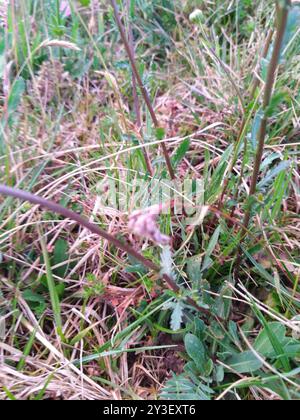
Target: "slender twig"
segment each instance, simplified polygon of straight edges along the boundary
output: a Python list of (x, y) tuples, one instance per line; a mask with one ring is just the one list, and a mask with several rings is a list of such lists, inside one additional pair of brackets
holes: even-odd
[[(287, 23), (289, 8), (291, 4), (291, 0), (285, 0), (285, 3), (278, 2), (277, 11), (277, 32), (272, 55), (268, 71), (267, 79), (264, 92), (263, 107), (264, 115), (261, 122), (258, 138), (258, 144), (254, 167), (249, 194), (249, 203), (244, 218), (242, 230), (241, 243), (245, 237), (251, 220), (251, 216), (253, 205), (250, 200), (255, 196), (264, 149), (267, 131), (268, 119), (267, 111), (272, 99), (273, 89), (275, 84), (277, 71), (280, 59), (280, 56)], [(236, 264), (236, 269), (239, 269), (242, 254), (240, 247), (238, 254)]]
[[(133, 71), (132, 72), (132, 87), (134, 104), (134, 108), (136, 116), (136, 120), (138, 128), (140, 129), (142, 125), (142, 121), (140, 105), (137, 88), (137, 82), (136, 77)], [(128, 25), (128, 38), (133, 57), (135, 56), (134, 36), (133, 32), (132, 23), (133, 16), (131, 16), (131, 0), (127, 0)]]
[[(145, 102), (149, 111), (152, 120), (154, 125), (157, 129), (161, 128), (157, 117), (151, 102), (150, 97), (144, 84), (137, 68), (136, 61), (126, 35), (125, 29), (121, 20), (117, 4), (115, 0), (109, 0), (113, 8), (114, 14), (119, 31), (127, 53), (133, 72), (135, 76)], [(167, 148), (165, 142), (163, 142), (162, 147), (168, 171), (171, 179), (175, 181), (175, 175)]]
[[(142, 121), (140, 105), (137, 88), (137, 80), (135, 75), (132, 70), (132, 90), (133, 94), (134, 108), (136, 116), (136, 123), (142, 139)], [(133, 31), (132, 26), (131, 5), (131, 0), (127, 0), (128, 20), (128, 38), (133, 57), (135, 56), (135, 51)], [(154, 173), (150, 157), (146, 148), (143, 148), (143, 152), (146, 165), (148, 171), (151, 177), (153, 177)]]
[[(238, 156), (238, 151), (240, 147), (241, 142), (246, 133), (246, 129), (249, 119), (245, 113), (243, 118), (237, 139), (235, 149), (236, 149), (229, 168), (226, 181), (225, 181), (219, 202), (219, 209), (221, 210), (223, 206), (225, 197), (229, 183), (230, 178), (237, 160)], [(257, 75), (258, 68), (260, 64), (258, 64), (254, 72), (254, 77), (252, 81), (250, 94), (249, 97), (249, 102), (253, 100), (255, 96), (255, 94), (260, 82), (260, 80)], [(266, 38), (265, 45), (262, 56), (262, 58), (266, 58), (268, 54), (273, 36), (275, 30), (270, 29)], [(238, 198), (238, 186), (237, 188), (236, 194), (233, 201), (236, 201)], [(243, 177), (243, 170), (238, 183), (239, 186)], [(234, 216), (234, 209), (233, 214)]]
[[(239, 187), (242, 183), (244, 176), (248, 146), (248, 139), (243, 134), (245, 129), (247, 125), (247, 120), (246, 116), (244, 116), (241, 127), (240, 138), (244, 137), (244, 157), (238, 182), (236, 187), (236, 191), (234, 195), (233, 202), (237, 204), (239, 197)], [(252, 83), (251, 92), (249, 98), (251, 102), (255, 97), (255, 95), (260, 83), (260, 80), (257, 74), (260, 64), (258, 64), (256, 69), (254, 73), (254, 77)], [(268, 55), (270, 47), (274, 32), (274, 30), (270, 29), (266, 39), (266, 41), (262, 56), (262, 58), (266, 58)], [(236, 209), (236, 205), (232, 209), (231, 215), (234, 216)]]
[[(60, 215), (68, 219), (71, 219), (92, 232), (106, 240), (117, 248), (125, 252), (133, 257), (147, 268), (158, 273), (161, 271), (161, 268), (138, 252), (130, 246), (126, 244), (107, 232), (78, 214), (50, 200), (48, 200), (38, 196), (19, 189), (13, 188), (0, 184), (0, 195), (8, 196), (40, 206)], [(212, 315), (221, 322), (224, 320), (207, 310), (199, 306), (192, 298), (188, 297), (186, 301), (200, 312), (208, 316)], [(168, 285), (170, 289), (177, 293), (181, 293), (181, 289), (172, 278), (165, 274), (162, 277)]]

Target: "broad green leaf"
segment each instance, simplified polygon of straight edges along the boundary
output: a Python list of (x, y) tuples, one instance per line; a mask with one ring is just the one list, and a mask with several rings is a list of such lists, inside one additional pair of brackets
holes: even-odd
[(253, 309), (254, 312), (266, 331), (270, 341), (277, 356), (284, 370), (287, 372), (291, 370), (291, 366), (289, 360), (289, 359), (285, 353), (282, 341), (282, 337), (278, 337), (277, 334), (275, 334), (270, 326), (271, 323), (268, 323), (261, 311), (254, 304)]
[(199, 338), (192, 334), (187, 334), (185, 337), (185, 347), (188, 354), (195, 363), (197, 367), (202, 371), (205, 367), (206, 359), (205, 354), (205, 350), (204, 346), (200, 340)]
[[(288, 358), (293, 359), (297, 359), (300, 355), (300, 344), (299, 340), (295, 340), (290, 338), (286, 336), (287, 332), (286, 327), (279, 322), (273, 322), (268, 324), (269, 328), (276, 337), (281, 345), (283, 350), (283, 354)], [(264, 356), (272, 359), (281, 358), (282, 355), (276, 353), (269, 337), (268, 331), (265, 327), (261, 332), (257, 338), (254, 345), (255, 350), (259, 353)]]
[(222, 366), (217, 366), (216, 369), (216, 380), (218, 383), (222, 383), (224, 379), (225, 375), (224, 367)]
[[(254, 349), (263, 356), (268, 357), (272, 354), (274, 354), (274, 349), (270, 340), (268, 333), (268, 331), (264, 328), (260, 333), (255, 341), (254, 345)], [(273, 333), (274, 334), (276, 335), (278, 340), (283, 343), (284, 340), (286, 335), (286, 327), (282, 324), (279, 322), (271, 322), (273, 323), (269, 323), (269, 327)]]
[[(291, 172), (290, 170), (288, 175), (284, 172), (280, 173), (277, 177), (274, 183), (274, 191), (272, 195), (272, 199), (265, 210), (267, 210), (267, 216), (270, 220), (270, 216), (269, 209), (271, 209), (271, 220), (276, 218), (280, 213), (281, 212), (282, 204), (284, 198), (287, 193), (292, 175), (292, 170)], [(300, 192), (299, 190), (299, 194), (300, 196)]]
[(284, 347), (284, 352), (287, 357), (291, 359), (295, 359), (295, 361), (299, 362), (300, 354), (300, 342), (296, 340), (290, 340)]
[(229, 321), (228, 327), (228, 331), (231, 337), (231, 338), (238, 348), (239, 347), (241, 346), (239, 335), (238, 332), (238, 328), (236, 323), (232, 321)]
[(270, 154), (262, 161), (260, 170), (263, 171), (269, 168), (274, 161), (277, 160), (281, 159), (282, 154), (275, 152)]
[(67, 270), (67, 266), (66, 264), (62, 265), (61, 264), (66, 261), (68, 260), (68, 244), (65, 240), (61, 239), (58, 239), (55, 244), (53, 259), (54, 265), (59, 265), (61, 266), (55, 269), (55, 274), (59, 277), (64, 278), (65, 275)]
[(232, 295), (232, 290), (228, 284), (225, 284), (221, 289), (220, 291), (214, 307), (214, 312), (224, 319), (228, 319), (230, 314), (232, 305), (232, 301), (230, 298)]
[(244, 374), (249, 373), (253, 373), (257, 371), (263, 367), (263, 363), (256, 357), (254, 353), (250, 351), (247, 351), (233, 356), (225, 362), (229, 366), (238, 373)]
[(193, 285), (197, 286), (202, 277), (201, 270), (202, 257), (197, 255), (195, 256), (187, 259), (187, 271), (189, 278), (189, 279), (193, 284)]
[(281, 162), (274, 168), (270, 171), (268, 173), (260, 182), (257, 187), (259, 189), (263, 189), (264, 187), (269, 185), (273, 180), (273, 179), (277, 177), (280, 173), (285, 172), (291, 167), (292, 161), (288, 160), (290, 161), (285, 161)]

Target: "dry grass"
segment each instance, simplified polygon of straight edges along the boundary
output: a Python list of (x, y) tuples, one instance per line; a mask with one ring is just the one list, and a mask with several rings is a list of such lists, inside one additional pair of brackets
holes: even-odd
[[(0, 197), (0, 399), (83, 399), (90, 400), (159, 399), (162, 388), (173, 373), (182, 374), (187, 359), (182, 334), (171, 334), (165, 303), (173, 298), (157, 273), (145, 272), (124, 253), (85, 229), (37, 207)], [(98, 196), (107, 192), (102, 186), (111, 179), (133, 186), (139, 174), (146, 174), (142, 150), (145, 146), (155, 170), (154, 181), (165, 168), (160, 149), (163, 140), (156, 140), (148, 114), (142, 105), (143, 136), (134, 121), (131, 91), (131, 71), (106, 2), (93, 2), (90, 8), (75, 7), (72, 17), (60, 23), (64, 30), (60, 41), (69, 43), (63, 47), (48, 40), (59, 39), (50, 23), (45, 1), (41, 0), (33, 11), (26, 7), (24, 1), (17, 1), (10, 32), (21, 38), (22, 53), (14, 43), (5, 46), (5, 72), (0, 97), (1, 133), (6, 145), (0, 157), (0, 182), (28, 190), (73, 209), (140, 251), (148, 258), (160, 263), (160, 248), (131, 234), (128, 229), (128, 211), (102, 206)], [(251, 150), (238, 154), (230, 177), (230, 158), (214, 194), (209, 195), (208, 204), (214, 209), (219, 205), (222, 189), (228, 178), (228, 187), (223, 209), (214, 213), (209, 210), (202, 225), (193, 230), (186, 226), (184, 217), (163, 216), (160, 220), (163, 233), (172, 236), (176, 271), (194, 298), (194, 292), (186, 267), (191, 258), (205, 259), (210, 239), (220, 223), (224, 233), (212, 251), (213, 266), (204, 280), (213, 286), (206, 292), (214, 299), (222, 298), (233, 303), (229, 318), (237, 324), (240, 351), (254, 351), (253, 342), (262, 329), (255, 310), (259, 310), (269, 322), (276, 321), (287, 327), (288, 336), (299, 333), (299, 326), (293, 318), (299, 313), (300, 247), (299, 107), (298, 82), (292, 83), (293, 58), (288, 58), (285, 70), (280, 69), (277, 85), (288, 92), (289, 99), (272, 118), (264, 156), (272, 163), (285, 162), (289, 156), (293, 163), (286, 177), (274, 177), (259, 199), (249, 239), (244, 245), (253, 259), (246, 258), (233, 282), (233, 266), (236, 254), (234, 246), (245, 209), (253, 163)], [(196, 2), (175, 4), (175, 26), (162, 28), (155, 24), (160, 42), (150, 45), (153, 28), (141, 9), (133, 26), (138, 59), (145, 65), (143, 77), (152, 97), (156, 113), (166, 133), (165, 143), (172, 158), (184, 140), (190, 139), (190, 147), (175, 172), (181, 180), (189, 177), (204, 179), (207, 190), (214, 191), (213, 178), (228, 147), (234, 148), (244, 117), (248, 123), (246, 135), (251, 135), (251, 128), (264, 83), (259, 84), (256, 103), (248, 104), (252, 75), (261, 78), (258, 62), (275, 15), (270, 2), (261, 1), (247, 21), (255, 23), (253, 30), (243, 29), (246, 18), (241, 18), (241, 32), (237, 33), (231, 20), (221, 19), (225, 6), (216, 0), (204, 6), (206, 20), (204, 28), (190, 23), (188, 17)], [(229, 371), (223, 384), (217, 383), (214, 399), (281, 399), (283, 395), (263, 384), (251, 384), (255, 375), (236, 372), (214, 353), (214, 348), (224, 353), (218, 334), (209, 326), (207, 346), (216, 366), (227, 366)], [(41, 245), (41, 235), (46, 242), (54, 280), (60, 297), (60, 311), (63, 327), (63, 338), (58, 333), (46, 283), (47, 273)], [(262, 371), (267, 377), (275, 375), (285, 383), (290, 397), (299, 395), (299, 374), (292, 378), (274, 362), (257, 354), (263, 361)], [(20, 74), (27, 84), (16, 107), (8, 117), (9, 93)], [(273, 191), (280, 196), (281, 191), (276, 182), (286, 186), (282, 197), (268, 207)], [(25, 37), (20, 36), (18, 24), (25, 15)], [(41, 20), (29, 27), (30, 12)], [(59, 240), (63, 241), (63, 251), (56, 248)], [(6, 16), (0, 7), (0, 23)], [(225, 1), (229, 11), (234, 2)], [(296, 368), (299, 358), (290, 363)], [(248, 383), (246, 390), (239, 386)], [(265, 208), (259, 201), (265, 199)]]

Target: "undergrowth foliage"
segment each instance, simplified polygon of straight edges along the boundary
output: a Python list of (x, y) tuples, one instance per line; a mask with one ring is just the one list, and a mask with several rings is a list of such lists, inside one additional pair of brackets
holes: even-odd
[(299, 399), (300, 377), (300, 257), (299, 102), (300, 2), (285, 0), (241, 1), (97, 0), (58, 1), (54, 0), (0, 1), (0, 399), (104, 399), (221, 400)]

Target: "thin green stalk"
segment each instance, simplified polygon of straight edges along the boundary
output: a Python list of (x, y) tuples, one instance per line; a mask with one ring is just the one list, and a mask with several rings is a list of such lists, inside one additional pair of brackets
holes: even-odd
[(293, 302), (296, 296), (297, 292), (300, 282), (300, 272), (296, 274), (296, 276), (292, 293), (289, 304), (288, 303), (288, 308), (286, 312), (285, 317), (289, 319), (291, 314), (291, 309), (293, 305)]
[(34, 343), (37, 330), (37, 328), (35, 328), (33, 332), (32, 332), (23, 352), (23, 355), (19, 361), (17, 368), (18, 371), (22, 371), (26, 363), (26, 359), (29, 355), (33, 346)]
[[(249, 194), (249, 204), (244, 217), (242, 231), (243, 229), (240, 244), (246, 236), (246, 232), (250, 224), (253, 205), (253, 200), (251, 203), (251, 198), (255, 196), (259, 176), (262, 159), (264, 151), (266, 134), (267, 134), (268, 119), (267, 111), (272, 99), (273, 89), (275, 84), (277, 71), (279, 63), (282, 46), (287, 24), (289, 9), (291, 2), (290, 0), (286, 0), (283, 2), (278, 2), (277, 13), (277, 33), (271, 60), (269, 66), (266, 84), (264, 92), (263, 107), (264, 116), (262, 119), (258, 137), (258, 144), (254, 167)], [(236, 264), (236, 268), (240, 267), (241, 257), (241, 249), (239, 249)]]
[[(136, 65), (136, 61), (129, 43), (126, 34), (125, 29), (123, 25), (120, 17), (119, 10), (117, 4), (115, 0), (110, 0), (114, 13), (115, 18), (123, 42), (134, 74), (141, 91), (143, 97), (149, 111), (151, 118), (156, 129), (161, 128), (157, 117), (151, 102), (150, 97), (145, 86), (144, 85)], [(172, 165), (170, 157), (165, 143), (163, 141), (162, 147), (168, 171), (171, 179), (175, 181), (175, 174)]]
[(3, 388), (2, 388), (9, 400), (14, 401), (18, 400), (17, 399), (7, 387), (3, 386)]
[(61, 25), (61, 21), (60, 6), (60, 0), (56, 0), (56, 9), (57, 19), (58, 25)]
[(42, 233), (39, 228), (41, 246), (44, 260), (46, 268), (46, 275), (48, 288), (50, 296), (51, 304), (54, 316), (54, 319), (58, 335), (60, 336), (63, 341), (64, 341), (62, 326), (61, 310), (59, 297), (57, 292), (55, 283), (52, 271), (49, 255), (47, 249), (46, 243)]

